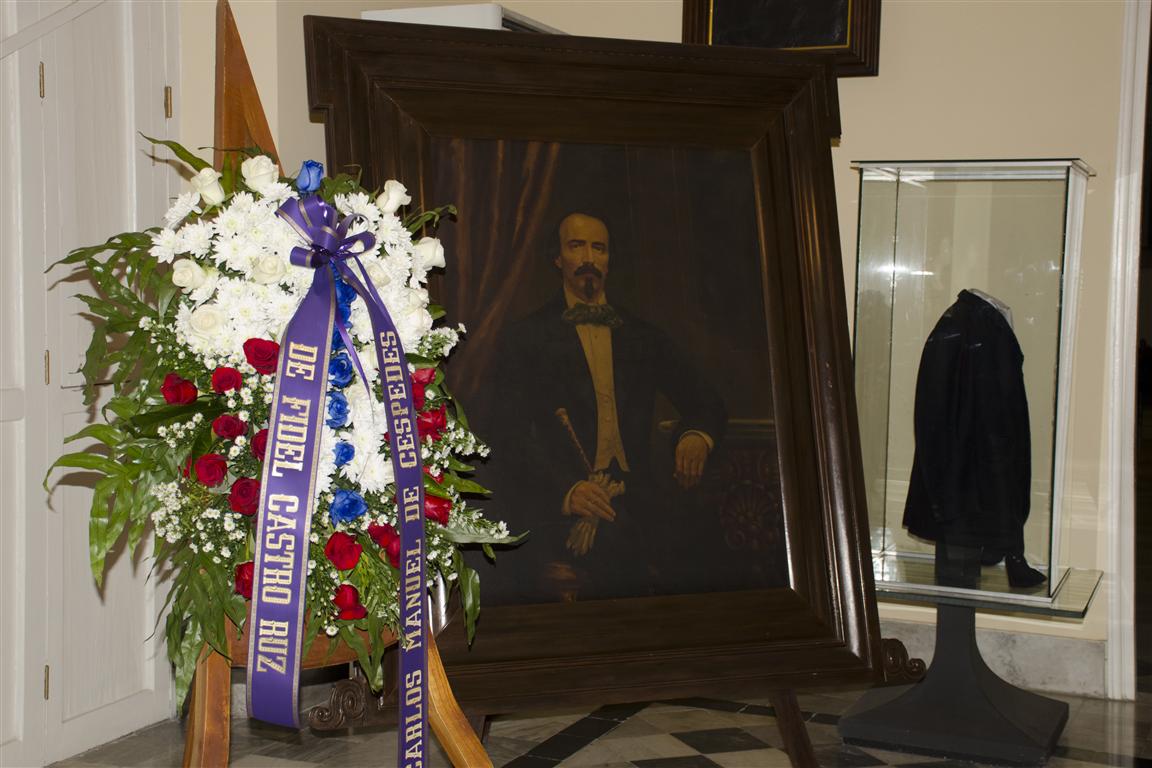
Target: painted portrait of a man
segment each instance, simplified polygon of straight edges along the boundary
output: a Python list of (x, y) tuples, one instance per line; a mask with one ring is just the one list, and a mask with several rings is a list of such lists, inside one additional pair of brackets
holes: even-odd
[(521, 585), (520, 593), (568, 599), (610, 597), (651, 591), (664, 571), (675, 566), (669, 549), (651, 546), (657, 541), (649, 532), (661, 526), (660, 507), (650, 442), (658, 392), (667, 397), (680, 416), (674, 437), (674, 479), (685, 490), (698, 484), (708, 457), (725, 430), (725, 409), (719, 395), (668, 335), (625, 308), (608, 303), (612, 259), (611, 236), (605, 221), (585, 212), (567, 214), (558, 225), (555, 265), (559, 284), (552, 298), (530, 314), (510, 324), (501, 347), (499, 385), (507, 407), (504, 419), (519, 426), (513, 434), (500, 430), (493, 449), (519, 458), (499, 485), (517, 487), (519, 498), (509, 507), (510, 524), (528, 530), (536, 545), (528, 551), (541, 578), (538, 583)]
[[(479, 468), (479, 479), (494, 491), (490, 506), (516, 532), (529, 532), (524, 542), (481, 571), (485, 602), (521, 604), (637, 597), (765, 586), (785, 579), (779, 511), (773, 507), (775, 454), (757, 263), (731, 245), (755, 253), (751, 211), (726, 225), (730, 231), (715, 240), (690, 217), (678, 223), (665, 216), (668, 209), (700, 207), (693, 216), (721, 220), (727, 201), (723, 193), (705, 199), (701, 187), (674, 188), (653, 178), (650, 197), (632, 198), (646, 174), (725, 174), (726, 165), (691, 155), (509, 142), (447, 147), (462, 161), (504, 168), (496, 178), (526, 182), (519, 189), (503, 188), (516, 201), (494, 210), (488, 237), (467, 236), (481, 227), (456, 229), (466, 239), (445, 243), (468, 262), (447, 289), (469, 328), (457, 368), (449, 371), (453, 391), (468, 402), (473, 427), (492, 447), (491, 461)], [(457, 181), (457, 205), (463, 212), (482, 195)], [(741, 263), (733, 276), (715, 270), (727, 262)], [(766, 482), (757, 476), (761, 466), (771, 466)]]

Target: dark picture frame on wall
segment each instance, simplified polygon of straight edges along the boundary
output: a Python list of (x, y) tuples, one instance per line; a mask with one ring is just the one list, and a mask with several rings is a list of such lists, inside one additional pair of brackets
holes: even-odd
[(691, 44), (750, 46), (789, 51), (830, 53), (834, 58), (836, 75), (843, 77), (878, 75), (881, 0), (684, 0), (682, 41)]
[[(486, 508), (529, 536), (488, 565), (477, 552), (483, 609), (471, 647), (457, 621), (438, 640), (456, 696), (467, 711), (490, 714), (540, 707), (758, 693), (877, 680), (883, 667), (865, 513), (829, 139), (835, 132), (835, 81), (826, 62), (757, 49), (725, 49), (305, 17), (309, 102), (326, 127), (327, 163), (332, 172), (356, 166), (369, 190), (395, 177), (407, 185), (414, 208), (454, 203), (460, 214), (437, 230), (449, 255), (449, 267), (431, 287), (434, 295), (467, 330), (448, 367), (449, 382), (477, 433), (494, 447), (478, 478), (495, 491)], [(613, 512), (589, 532), (574, 493), (585, 484), (599, 485)], [(617, 429), (598, 427), (611, 406)]]

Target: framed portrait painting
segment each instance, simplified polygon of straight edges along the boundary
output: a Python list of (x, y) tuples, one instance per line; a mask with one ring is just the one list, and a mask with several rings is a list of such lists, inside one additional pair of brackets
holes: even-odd
[(795, 52), (823, 52), (835, 58), (837, 76), (870, 76), (878, 74), (881, 0), (685, 0), (683, 7), (683, 42), (713, 45), (752, 46)]
[(310, 101), (325, 122), (329, 168), (358, 167), (368, 188), (400, 178), (421, 208), (452, 202), (459, 213), (437, 230), (452, 264), (431, 288), (467, 332), (448, 367), (449, 386), (492, 451), (476, 478), (494, 492), (485, 506), (527, 539), (489, 562), (478, 552), (483, 612), (471, 647), (453, 626), (438, 641), (457, 696), (466, 709), (491, 714), (542, 705), (607, 703), (699, 695), (738, 695), (811, 685), (869, 681), (878, 677), (881, 659), (863, 498), (829, 145), (835, 126), (835, 88), (829, 65), (773, 52), (466, 30), (310, 17), (305, 19)]

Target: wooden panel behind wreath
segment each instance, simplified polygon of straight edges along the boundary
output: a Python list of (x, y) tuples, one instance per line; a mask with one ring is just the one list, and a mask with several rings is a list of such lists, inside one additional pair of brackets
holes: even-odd
[(682, 42), (715, 45), (753, 46), (777, 50), (823, 52), (834, 56), (837, 76), (869, 76), (878, 74), (881, 0), (684, 0)]
[[(453, 267), (433, 288), (469, 330), (448, 375), (478, 434), (494, 447), (481, 479), (495, 491), (489, 510), (530, 536), (481, 572), (483, 614), (471, 649), (457, 626), (444, 631), (440, 645), (454, 689), (464, 708), (488, 714), (562, 703), (581, 705), (699, 695), (750, 695), (784, 688), (874, 681), (882, 666), (863, 497), (829, 144), (834, 127), (835, 86), (827, 65), (783, 53), (426, 27), (307, 16), (305, 23), (310, 103), (325, 117), (329, 168), (359, 167), (368, 189), (395, 177), (407, 184), (415, 205), (452, 200), (460, 215), (439, 229)], [(612, 519), (601, 518), (591, 532), (572, 511), (578, 485), (595, 481), (611, 498)], [(701, 472), (681, 462), (682, 455), (703, 456)], [(568, 312), (595, 314), (592, 325)]]

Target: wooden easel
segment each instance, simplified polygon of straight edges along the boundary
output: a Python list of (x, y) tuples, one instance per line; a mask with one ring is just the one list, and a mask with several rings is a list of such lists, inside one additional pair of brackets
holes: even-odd
[[(248, 649), (248, 632), (239, 632), (229, 623), (228, 635), (230, 660), (206, 645), (198, 659), (192, 685), (190, 709), (185, 739), (184, 768), (225, 768), (229, 765), (231, 668), (246, 666)], [(429, 635), (427, 644), (428, 660), (429, 719), (434, 733), (456, 768), (491, 768), (492, 764), (470, 724), (452, 694), (433, 636)], [(355, 653), (343, 642), (329, 655), (326, 642), (316, 642), (301, 664), (304, 669), (346, 664), (356, 659)], [(387, 636), (384, 641), (395, 642), (395, 637)], [(382, 765), (390, 758), (384, 755)]]
[(216, 45), (213, 144), (215, 148), (213, 166), (221, 169), (226, 153), (221, 150), (256, 146), (281, 164), (256, 85), (232, 11), (227, 0), (218, 0), (216, 11)]
[[(225, 159), (222, 150), (256, 146), (280, 162), (233, 14), (227, 0), (218, 0), (216, 12), (216, 70), (215, 74), (214, 165), (219, 168)], [(205, 644), (198, 660), (193, 680), (183, 765), (187, 768), (226, 768), (229, 762), (231, 668), (246, 666), (248, 647), (247, 635), (228, 623), (228, 659)], [(455, 766), (462, 768), (491, 768), (492, 764), (453, 695), (433, 636), (428, 636), (428, 712), (433, 731)], [(317, 643), (302, 663), (304, 669), (348, 663), (356, 659), (355, 653), (343, 643), (329, 655), (324, 643)], [(385, 641), (396, 642), (390, 635)]]

